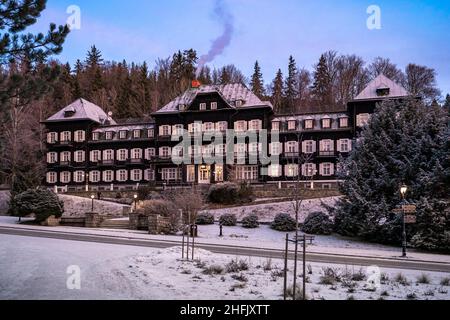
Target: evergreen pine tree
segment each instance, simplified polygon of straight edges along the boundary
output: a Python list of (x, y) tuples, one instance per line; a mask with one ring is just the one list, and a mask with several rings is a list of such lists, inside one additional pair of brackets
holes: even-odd
[(289, 113), (295, 113), (296, 105), (296, 100), (298, 96), (298, 72), (296, 63), (294, 58), (291, 55), (289, 58), (288, 71), (288, 75), (286, 79), (285, 90), (286, 108)]
[(103, 60), (101, 52), (97, 49), (95, 45), (93, 45), (88, 52), (87, 55), (85, 62), (87, 68), (95, 68), (100, 66), (103, 64)]
[(260, 66), (259, 65), (258, 61), (256, 61), (255, 64), (254, 68), (254, 72), (251, 78), (250, 86), (253, 93), (257, 96), (262, 99), (265, 95), (265, 92), (263, 80)]
[(331, 93), (332, 87), (331, 78), (329, 72), (326, 59), (324, 55), (321, 55), (319, 62), (316, 66), (314, 72), (314, 81), (312, 86), (311, 91), (313, 98), (320, 106), (324, 106), (330, 104), (332, 97), (332, 91)]
[[(340, 200), (335, 212), (336, 230), (341, 234), (360, 237), (373, 241), (400, 244), (402, 235), (400, 215), (396, 215), (392, 211), (400, 202), (399, 186), (404, 183), (409, 186), (408, 201), (418, 205), (417, 225), (409, 230), (408, 235), (415, 246), (446, 250), (450, 250), (450, 234), (442, 231), (450, 229), (448, 189), (449, 166), (448, 159), (449, 153), (448, 142), (450, 137), (445, 115), (440, 107), (425, 107), (422, 102), (411, 99), (404, 101), (386, 101), (379, 107), (369, 123), (364, 129), (350, 156), (342, 162), (340, 177), (343, 181), (340, 188), (345, 197)], [(441, 187), (447, 182), (447, 188)], [(444, 190), (438, 193), (436, 189)]]
[(283, 75), (281, 70), (280, 68), (277, 72), (275, 79), (273, 80), (271, 88), (272, 92), (271, 102), (273, 103), (275, 113), (281, 113), (283, 112), (284, 92), (284, 86)]

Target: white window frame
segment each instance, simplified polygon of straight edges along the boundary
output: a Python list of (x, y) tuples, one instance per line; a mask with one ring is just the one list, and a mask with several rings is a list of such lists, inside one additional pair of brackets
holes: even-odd
[(328, 139), (323, 139), (325, 140), (321, 140), (319, 144), (320, 144), (319, 148), (320, 152), (333, 152), (334, 150), (334, 140)]
[(248, 126), (249, 131), (257, 131), (262, 129), (262, 121), (258, 119), (253, 120), (249, 121)]
[(175, 167), (176, 168), (171, 167), (173, 168), (163, 168), (161, 172), (162, 172), (162, 180), (165, 181), (175, 181), (180, 180), (180, 169)]
[(124, 182), (128, 180), (128, 171), (124, 169), (121, 169), (116, 171), (116, 180), (119, 182)]
[(92, 141), (99, 141), (100, 139), (100, 132), (92, 132)]
[(105, 140), (113, 140), (114, 136), (114, 131), (106, 131), (105, 134)]
[(211, 110), (217, 110), (218, 105), (217, 102), (211, 102)]
[(116, 158), (119, 161), (124, 161), (128, 160), (129, 156), (129, 154), (128, 149), (120, 149), (115, 153), (117, 153)]
[(272, 131), (280, 131), (280, 121), (272, 121)]
[(154, 136), (154, 129), (148, 129), (147, 132), (148, 138), (153, 138)]
[(78, 170), (73, 173), (73, 176), (74, 182), (79, 183), (85, 182), (85, 172), (83, 171)]
[(69, 131), (64, 131), (60, 134), (61, 136), (60, 141), (63, 142), (70, 142), (71, 140), (71, 132)]
[(70, 183), (71, 181), (71, 172), (67, 171), (64, 171), (60, 172), (60, 182), (63, 183)]
[(142, 149), (138, 148), (133, 148), (135, 149), (131, 149), (131, 159), (135, 160), (142, 159)]
[(281, 142), (274, 142), (269, 144), (270, 154), (273, 156), (280, 156), (283, 151), (283, 147)]
[(268, 173), (269, 177), (275, 178), (277, 177), (281, 177), (282, 175), (282, 165), (278, 164), (272, 164), (268, 166)]
[(324, 118), (320, 121), (322, 121), (322, 128), (325, 129), (330, 129), (331, 127), (331, 118)]
[(60, 162), (71, 162), (71, 152), (67, 151), (64, 151), (60, 153)]
[(259, 177), (259, 173), (258, 166), (241, 165), (237, 165), (239, 166), (236, 166), (236, 180), (243, 181), (257, 181)]
[(47, 155), (47, 163), (52, 164), (57, 163), (58, 161), (58, 153), (56, 152), (48, 152)]
[(299, 173), (299, 165), (297, 164), (286, 164), (284, 170), (285, 168), (285, 176), (288, 177), (298, 177)]
[(74, 152), (74, 162), (78, 163), (82, 163), (85, 162), (85, 151), (79, 150)]
[(291, 131), (295, 131), (297, 128), (297, 121), (295, 120), (288, 120), (288, 130)]
[(206, 111), (207, 109), (207, 104), (205, 103), (200, 103), (199, 106), (199, 110), (202, 111)]
[(96, 170), (89, 172), (89, 182), (93, 183), (97, 183), (100, 182), (101, 178), (101, 174), (100, 171)]
[(105, 170), (104, 172), (103, 170), (102, 176), (103, 176), (102, 178), (104, 182), (106, 182), (110, 183), (114, 181), (114, 171), (112, 170)]
[(285, 153), (298, 153), (299, 149), (298, 142), (296, 141), (289, 141), (285, 143)]
[(55, 144), (58, 140), (58, 133), (56, 132), (49, 132), (47, 135), (47, 142), (50, 144)]
[(150, 160), (154, 157), (156, 156), (156, 149), (154, 148), (146, 148), (145, 151), (145, 158), (146, 160)]
[(137, 129), (133, 130), (133, 138), (136, 139), (140, 139), (142, 134), (142, 133), (140, 129)]
[(348, 139), (341, 139), (339, 140), (338, 141), (338, 151), (343, 153), (347, 153), (351, 151), (352, 149), (352, 140)]
[(320, 175), (323, 176), (327, 176), (327, 177), (335, 175), (334, 174), (334, 164), (332, 163), (321, 163), (320, 166)]
[(171, 157), (171, 148), (167, 146), (164, 146), (159, 148), (159, 157), (163, 159), (167, 159)]
[(46, 179), (47, 183), (52, 184), (54, 184), (58, 182), (57, 179), (57, 173), (55, 172), (47, 172)]
[(83, 130), (78, 130), (74, 132), (74, 138), (75, 142), (84, 142), (85, 140), (85, 131)]
[(343, 117), (339, 118), (339, 127), (342, 128), (348, 128), (349, 124), (349, 118), (347, 117)]
[(141, 169), (132, 169), (130, 173), (131, 177), (131, 181), (137, 182), (142, 181), (143, 173)]
[(128, 131), (126, 130), (120, 130), (119, 133), (119, 138), (120, 140), (124, 140), (127, 139)]
[(115, 159), (114, 154), (114, 150), (110, 149), (106, 149), (108, 150), (103, 150), (102, 155), (103, 162), (104, 161), (113, 161)]
[(215, 124), (212, 122), (204, 122), (202, 126), (203, 132), (214, 132), (215, 130)]
[(302, 165), (302, 175), (306, 177), (312, 177), (316, 175), (317, 173), (317, 165), (314, 163), (306, 163)]
[(306, 140), (302, 142), (302, 152), (306, 154), (311, 154), (316, 152), (316, 142), (313, 140)]
[(239, 120), (241, 121), (236, 121), (234, 125), (234, 130), (237, 132), (243, 132), (247, 131), (247, 121), (243, 120)]
[(101, 151), (99, 150), (92, 150), (90, 153), (90, 162), (96, 163), (100, 161), (101, 161), (102, 155)]
[(228, 122), (226, 121), (221, 121), (216, 123), (216, 131), (223, 132), (227, 130), (228, 128)]
[(304, 123), (306, 131), (307, 130), (315, 129), (314, 128), (314, 120), (312, 119), (306, 119)]

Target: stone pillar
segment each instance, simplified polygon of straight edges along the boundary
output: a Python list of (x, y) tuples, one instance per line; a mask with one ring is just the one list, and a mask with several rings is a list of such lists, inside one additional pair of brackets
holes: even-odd
[(48, 217), (45, 221), (41, 222), (41, 225), (46, 226), (52, 227), (57, 226), (59, 226), (61, 218), (55, 218), (55, 216), (51, 215), (53, 216)]
[(169, 234), (171, 230), (170, 229), (170, 224), (169, 219), (168, 217), (164, 217), (160, 215), (152, 215), (148, 216), (148, 228), (149, 234), (155, 235), (164, 234)]
[(90, 212), (85, 214), (85, 227), (88, 228), (99, 228), (101, 224), (103, 219), (98, 213)]

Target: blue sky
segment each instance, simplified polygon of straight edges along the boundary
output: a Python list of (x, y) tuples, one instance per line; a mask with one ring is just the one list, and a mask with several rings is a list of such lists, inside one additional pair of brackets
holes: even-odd
[[(322, 52), (332, 49), (342, 53), (357, 54), (370, 61), (377, 56), (388, 57), (402, 69), (409, 61), (435, 68), (438, 74), (438, 84), (444, 94), (450, 92), (450, 1), (422, 0), (352, 0), (319, 0), (311, 1), (289, 0), (223, 0), (229, 12), (234, 18), (234, 33), (231, 42), (222, 55), (210, 63), (211, 67), (234, 63), (247, 75), (251, 74), (255, 60), (259, 60), (266, 82), (270, 82), (279, 66), (285, 72), (289, 55), (293, 55), (299, 65), (310, 69)], [(124, 60), (138, 62), (147, 61), (152, 67), (157, 57), (167, 57), (179, 49), (195, 48), (200, 55), (207, 52), (213, 40), (221, 34), (223, 29), (213, 14), (214, 0), (165, 0), (91, 1), (85, 0), (48, 0), (47, 7), (38, 23), (31, 29), (44, 31), (49, 22), (65, 23), (69, 15), (66, 11), (70, 5), (77, 5), (81, 10), (81, 29), (72, 31), (58, 60), (72, 63), (78, 58), (83, 59), (90, 46), (94, 44), (101, 50), (106, 60)], [(365, 12), (370, 5), (378, 5), (381, 10), (381, 30), (369, 30), (365, 24), (369, 15)]]

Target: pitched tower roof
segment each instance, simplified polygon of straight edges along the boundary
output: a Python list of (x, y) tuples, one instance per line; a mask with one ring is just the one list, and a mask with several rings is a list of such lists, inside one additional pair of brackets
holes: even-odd
[[(105, 112), (102, 108), (84, 99), (80, 98), (75, 101), (69, 105), (60, 110), (45, 121), (46, 122), (78, 121), (81, 120), (90, 120), (102, 124), (107, 120), (109, 116)], [(110, 119), (109, 118), (110, 124), (115, 124), (114, 120)]]
[[(405, 88), (388, 78), (385, 75), (381, 74), (370, 82), (367, 86), (354, 100), (365, 100), (385, 98), (400, 97), (405, 97), (410, 95)], [(379, 90), (383, 90), (387, 93), (383, 95), (379, 94)]]

